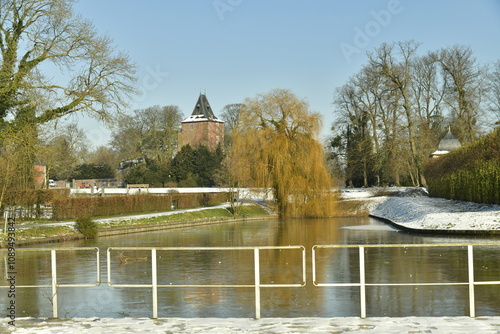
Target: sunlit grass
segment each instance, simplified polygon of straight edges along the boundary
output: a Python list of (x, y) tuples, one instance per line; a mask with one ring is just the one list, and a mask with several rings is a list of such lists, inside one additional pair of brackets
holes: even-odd
[(365, 216), (369, 216), (369, 212), (366, 208), (366, 201), (360, 200), (341, 200), (336, 203), (336, 208), (335, 213), (337, 217), (348, 217)]
[(40, 238), (55, 237), (65, 235), (75, 235), (79, 233), (72, 227), (68, 226), (39, 226), (35, 227), (25, 228), (20, 228), (16, 230), (16, 240), (22, 240), (36, 238)]
[[(234, 215), (224, 208), (209, 208), (197, 211), (181, 212), (163, 216), (143, 218), (119, 219), (112, 221), (98, 224), (99, 230), (104, 230), (108, 228), (119, 227), (139, 226), (175, 223), (179, 223), (195, 221), (212, 221), (233, 219), (245, 217), (270, 215), (271, 214), (259, 205), (246, 205), (239, 207), (238, 215)], [(38, 226), (23, 228), (21, 224), (16, 231), (16, 240), (22, 240), (42, 238), (72, 236), (81, 234), (70, 226)], [(38, 224), (45, 223), (48, 221), (38, 221), (28, 222), (31, 224)], [(1, 238), (5, 241), (5, 236)]]
[(246, 206), (242, 206), (239, 208), (239, 212), (238, 214), (242, 216), (262, 216), (269, 215), (269, 213), (264, 207), (256, 205), (248, 205), (250, 206), (244, 205)]
[(241, 206), (236, 216), (226, 209), (222, 208), (216, 208), (212, 209), (208, 208), (204, 210), (185, 212), (171, 214), (163, 216), (142, 218), (125, 219), (104, 223), (100, 223), (98, 227), (117, 227), (141, 225), (149, 225), (160, 224), (177, 223), (193, 221), (208, 220), (226, 219), (255, 216), (264, 216), (270, 214), (265, 209), (257, 205), (252, 205), (248, 206)]
[(99, 228), (124, 226), (147, 225), (161, 224), (183, 222), (202, 220), (209, 220), (226, 218), (230, 218), (234, 216), (227, 210), (222, 208), (218, 208), (214, 209), (209, 209), (196, 211), (176, 213), (163, 216), (142, 218), (124, 219), (99, 224)]

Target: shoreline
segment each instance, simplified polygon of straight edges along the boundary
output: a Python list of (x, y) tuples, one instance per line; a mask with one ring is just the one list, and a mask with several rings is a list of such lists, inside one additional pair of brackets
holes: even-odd
[(381, 220), (391, 226), (410, 233), (416, 233), (440, 235), (500, 235), (500, 205), (469, 202), (433, 197), (429, 197), (425, 188), (413, 187), (411, 188), (385, 188), (345, 189), (341, 195), (344, 200), (355, 200), (363, 202), (361, 206), (370, 216)]
[[(205, 225), (212, 225), (225, 223), (246, 221), (255, 220), (259, 220), (269, 218), (275, 219), (278, 217), (274, 215), (268, 215), (264, 216), (255, 216), (236, 218), (226, 218), (204, 219), (180, 222), (174, 222), (155, 224), (141, 224), (118, 227), (111, 227), (100, 229), (96, 238), (102, 237), (126, 234), (129, 234), (173, 229), (186, 228)], [(67, 234), (58, 236), (35, 238), (23, 240), (16, 240), (16, 246), (20, 246), (55, 243), (78, 240), (83, 240), (86, 238), (80, 233), (76, 232), (75, 234)], [(0, 249), (8, 248), (6, 243), (3, 239), (0, 243)]]
[(406, 226), (401, 223), (395, 222), (387, 218), (371, 214), (369, 216), (380, 220), (387, 224), (400, 230), (404, 232), (419, 234), (418, 233), (424, 234), (443, 235), (479, 235), (483, 236), (494, 235), (500, 235), (500, 230), (463, 230), (441, 229), (430, 229), (414, 228)]
[[(342, 201), (357, 200), (365, 203), (359, 207), (368, 213), (365, 215), (381, 220), (386, 224), (408, 233), (414, 233), (440, 235), (470, 235), (495, 236), (500, 235), (500, 205), (492, 205), (458, 201), (429, 197), (424, 188), (370, 188), (366, 189), (343, 189), (342, 194)], [(99, 230), (98, 237), (192, 227), (229, 222), (266, 219), (270, 218), (277, 219), (277, 215), (271, 213), (267, 215), (239, 217), (204, 218), (187, 221), (147, 224), (132, 224), (124, 226), (106, 227)], [(81, 233), (74, 233), (48, 237), (38, 237), (22, 240), (16, 240), (16, 245), (21, 246), (37, 244), (52, 243), (86, 239)], [(125, 217), (129, 219), (173, 214), (172, 212), (165, 213), (141, 214)], [(0, 240), (0, 249), (7, 248), (7, 240)], [(115, 220), (120, 217), (98, 219), (102, 221)], [(187, 209), (186, 211), (195, 211), (208, 208)], [(387, 193), (384, 195), (377, 195), (381, 190)]]

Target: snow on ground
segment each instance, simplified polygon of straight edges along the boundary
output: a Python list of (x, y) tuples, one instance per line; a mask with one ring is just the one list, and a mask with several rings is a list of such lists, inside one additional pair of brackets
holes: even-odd
[(8, 320), (0, 320), (0, 333), (26, 334), (81, 333), (85, 334), (110, 333), (116, 334), (133, 333), (190, 333), (217, 334), (248, 333), (259, 334), (274, 333), (278, 334), (293, 333), (347, 333), (351, 334), (360, 333), (380, 334), (403, 333), (432, 333), (436, 334), (467, 333), (499, 333), (500, 327), (500, 317), (471, 318), (467, 317), (431, 317), (427, 318), (413, 317), (390, 318), (386, 317), (377, 317), (364, 319), (352, 317), (341, 317), (337, 318), (264, 318), (259, 320), (240, 318), (183, 318), (151, 319), (141, 318), (137, 319), (125, 318), (121, 319), (99, 318), (76, 318), (64, 320), (55, 320), (23, 318), (16, 320), (16, 327), (6, 325)]
[(374, 188), (370, 189), (346, 189), (342, 191), (342, 197), (347, 200), (356, 199), (366, 201), (366, 208), (372, 216), (383, 218), (391, 221), (403, 227), (414, 229), (468, 231), (478, 230), (485, 231), (500, 231), (500, 205), (493, 205), (451, 200), (429, 197), (424, 188)]

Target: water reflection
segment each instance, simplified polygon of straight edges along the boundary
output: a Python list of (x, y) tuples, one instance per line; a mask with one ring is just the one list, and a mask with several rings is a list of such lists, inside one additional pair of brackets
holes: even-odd
[[(313, 245), (343, 244), (402, 244), (478, 242), (497, 240), (478, 237), (437, 237), (399, 232), (374, 219), (361, 217), (338, 219), (293, 219), (283, 223), (275, 220), (231, 223), (168, 231), (160, 231), (103, 238), (93, 241), (79, 241), (33, 247), (99, 247), (103, 254), (108, 247), (187, 247), (303, 245), (307, 251), (307, 286), (302, 288), (262, 288), (262, 317), (320, 317), (359, 316), (359, 287), (314, 287), (311, 281), (311, 249)], [(467, 249), (462, 248), (366, 248), (366, 282), (467, 282)], [(241, 250), (232, 252), (208, 251), (158, 252), (158, 284), (170, 285), (183, 284), (253, 284), (253, 252)], [(468, 287), (420, 287), (367, 287), (367, 316), (468, 316)], [(223, 288), (219, 287), (175, 288), (158, 288), (159, 317), (254, 317), (254, 288)], [(151, 288), (111, 288), (105, 283), (93, 288), (60, 288), (59, 317), (150, 317), (152, 313)], [(323, 251), (318, 257), (318, 279), (325, 282), (359, 282), (359, 251), (355, 248)], [(299, 251), (266, 250), (261, 252), (261, 283), (295, 283), (301, 281), (301, 257)], [(117, 284), (151, 284), (151, 260), (149, 251), (124, 251), (125, 257), (143, 259), (121, 263), (118, 250), (112, 252), (112, 283)], [(66, 283), (89, 283), (95, 281), (94, 255), (74, 252), (58, 255), (58, 281)], [(25, 280), (24, 284), (50, 284), (50, 253), (19, 253), (18, 276)], [(18, 316), (51, 317), (50, 289), (25, 288), (17, 291)], [(499, 280), (498, 248), (486, 247), (475, 249), (475, 280)], [(500, 315), (500, 307), (494, 302), (500, 288), (495, 286), (477, 286), (476, 291), (476, 315)], [(106, 281), (105, 255), (101, 254), (102, 281)], [(1, 298), (0, 307), (5, 307), (6, 300)]]

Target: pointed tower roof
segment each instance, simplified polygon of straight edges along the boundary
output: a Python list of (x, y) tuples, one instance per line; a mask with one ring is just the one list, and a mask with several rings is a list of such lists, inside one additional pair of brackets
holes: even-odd
[(451, 129), (449, 128), (448, 132), (445, 137), (442, 138), (440, 142), (437, 150), (430, 155), (430, 157), (438, 157), (446, 154), (452, 151), (461, 147), (461, 144), (459, 140), (454, 137), (451, 133)]
[(459, 140), (454, 137), (451, 133), (450, 127), (449, 130), (447, 134), (444, 138), (442, 138), (439, 144), (438, 149), (440, 151), (451, 151), (461, 147), (461, 144)]
[(195, 106), (191, 115), (186, 119), (183, 122), (211, 121), (220, 122), (224, 122), (218, 119), (214, 114), (205, 94), (200, 94), (197, 102)]

